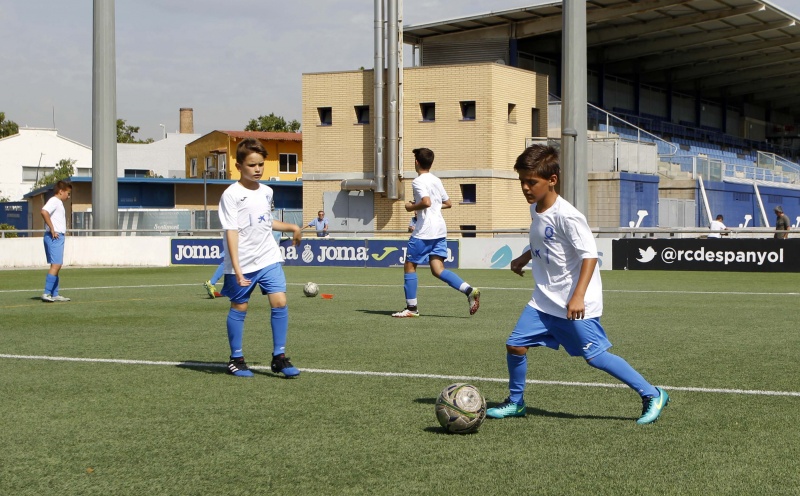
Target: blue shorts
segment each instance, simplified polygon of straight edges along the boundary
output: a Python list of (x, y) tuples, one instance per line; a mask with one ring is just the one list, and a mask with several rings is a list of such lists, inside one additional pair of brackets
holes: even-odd
[(65, 242), (65, 233), (59, 233), (58, 239), (54, 238), (50, 232), (46, 232), (43, 238), (44, 246), (47, 262), (49, 264), (63, 265), (63, 261)]
[(249, 286), (240, 286), (237, 281), (235, 274), (225, 274), (223, 287), (220, 293), (225, 296), (229, 297), (231, 302), (236, 303), (244, 303), (249, 301), (251, 294), (257, 285), (259, 286), (263, 295), (286, 292), (286, 280), (281, 263), (274, 263), (258, 271), (245, 274), (243, 276), (251, 281)]
[(406, 260), (416, 264), (420, 264), (427, 263), (431, 255), (440, 257), (446, 260), (448, 256), (446, 238), (430, 239), (423, 239), (411, 237), (408, 243), (407, 248)]
[(557, 350), (561, 345), (570, 356), (581, 356), (588, 360), (609, 349), (611, 345), (600, 322), (599, 318), (572, 320), (556, 317), (539, 311), (527, 304), (506, 343), (511, 346), (526, 347), (544, 346)]

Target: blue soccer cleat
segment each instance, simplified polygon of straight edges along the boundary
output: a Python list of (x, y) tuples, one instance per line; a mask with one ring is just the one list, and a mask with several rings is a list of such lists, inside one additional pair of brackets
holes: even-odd
[(637, 424), (643, 425), (655, 422), (660, 416), (670, 400), (668, 393), (663, 389), (657, 386), (656, 388), (660, 394), (658, 397), (642, 397), (643, 407), (641, 417), (637, 420)]
[(289, 358), (282, 354), (274, 356), (271, 363), (271, 369), (274, 374), (282, 373), (287, 378), (293, 378), (300, 375), (300, 370), (293, 366)]
[(524, 402), (520, 403), (515, 403), (510, 400), (510, 398), (506, 398), (503, 403), (496, 407), (488, 409), (486, 413), (487, 417), (498, 419), (509, 417), (524, 417), (526, 414), (526, 406)]
[(253, 377), (254, 373), (250, 370), (245, 361), (243, 357), (232, 357), (228, 363), (226, 372), (237, 377)]

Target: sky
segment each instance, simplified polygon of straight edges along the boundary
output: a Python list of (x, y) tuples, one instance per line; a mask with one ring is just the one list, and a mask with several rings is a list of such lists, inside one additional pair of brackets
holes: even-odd
[[(141, 129), (136, 137), (160, 139), (165, 131), (178, 132), (180, 107), (194, 108), (194, 133), (205, 134), (214, 130), (243, 130), (250, 119), (273, 112), (289, 120), (301, 120), (301, 77), (302, 73), (352, 70), (374, 66), (373, 1), (365, 0), (115, 0), (117, 117)], [(61, 136), (92, 146), (92, 76), (93, 2), (89, 0), (0, 0), (0, 79), (0, 111), (21, 127), (57, 128)], [(538, 2), (526, 0), (404, 0), (404, 24), (418, 24), (521, 7)]]
[[(272, 113), (301, 121), (301, 77), (303, 73), (352, 70), (373, 67), (373, 2), (368, 0), (139, 0), (115, 0), (117, 115), (130, 125), (141, 127), (136, 137), (160, 139), (165, 131), (178, 132), (180, 107), (194, 108), (194, 133), (205, 134), (214, 130), (243, 130), (251, 118)], [(0, 111), (21, 127), (57, 128), (60, 135), (90, 146), (92, 137), (92, 58), (93, 2), (88, 0), (0, 0)], [(403, 0), (403, 24), (414, 25), (546, 3), (541, 0)], [(800, 14), (800, 0), (772, 0), (773, 4), (792, 13)]]

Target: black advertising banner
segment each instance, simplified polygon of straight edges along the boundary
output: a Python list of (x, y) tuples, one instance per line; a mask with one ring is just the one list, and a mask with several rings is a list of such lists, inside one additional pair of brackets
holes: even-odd
[(674, 270), (768, 272), (800, 272), (800, 239), (686, 239), (627, 238), (612, 241), (612, 270)]

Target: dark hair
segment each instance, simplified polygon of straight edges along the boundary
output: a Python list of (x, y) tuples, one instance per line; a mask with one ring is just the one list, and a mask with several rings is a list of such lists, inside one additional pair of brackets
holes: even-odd
[(257, 153), (266, 158), (268, 155), (267, 151), (259, 140), (254, 138), (246, 138), (237, 146), (236, 155), (236, 159), (239, 164), (243, 163), (246, 157), (253, 153)]
[(720, 220), (724, 220), (723, 215), (719, 214), (716, 217), (716, 219), (722, 221)]
[(518, 172), (532, 172), (538, 177), (546, 179), (555, 174), (560, 180), (560, 168), (558, 151), (553, 146), (539, 145), (532, 145), (524, 150), (517, 159), (514, 166), (514, 170)]
[(71, 183), (64, 181), (61, 181), (61, 180), (54, 184), (53, 189), (53, 193), (57, 193), (64, 190), (69, 190), (73, 189)]
[(427, 148), (419, 148), (417, 149), (413, 149), (412, 152), (421, 169), (426, 170), (430, 169), (434, 160), (434, 152)]

